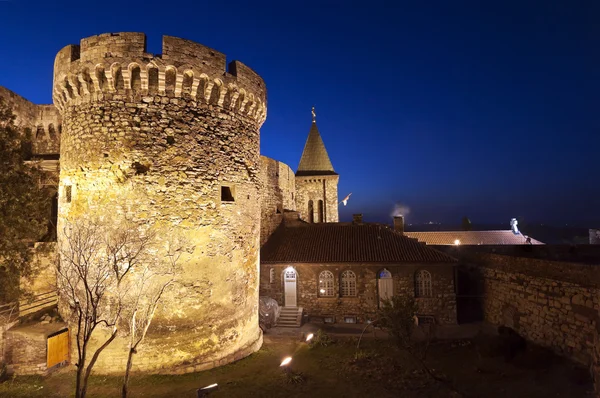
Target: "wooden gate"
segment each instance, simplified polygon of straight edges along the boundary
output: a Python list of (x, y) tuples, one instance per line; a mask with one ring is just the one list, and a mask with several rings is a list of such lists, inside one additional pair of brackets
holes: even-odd
[(69, 334), (68, 330), (63, 330), (47, 338), (47, 369), (69, 359)]

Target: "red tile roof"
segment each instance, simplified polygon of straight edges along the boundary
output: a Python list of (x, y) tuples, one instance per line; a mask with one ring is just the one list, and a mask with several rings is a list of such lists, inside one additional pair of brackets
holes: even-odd
[(327, 223), (323, 224), (303, 224), (296, 226), (280, 226), (261, 250), (261, 263), (277, 263), (281, 262), (296, 263), (360, 262), (411, 263), (448, 263), (457, 262), (454, 258), (400, 234), (385, 225), (367, 224)]
[[(455, 245), (456, 240), (460, 241), (460, 245), (523, 245), (527, 244), (526, 237), (521, 234), (516, 235), (510, 230), (497, 230), (495, 231), (446, 231), (424, 232), (405, 232), (406, 236), (416, 239), (429, 245)], [(531, 243), (537, 245), (544, 244), (532, 238)]]

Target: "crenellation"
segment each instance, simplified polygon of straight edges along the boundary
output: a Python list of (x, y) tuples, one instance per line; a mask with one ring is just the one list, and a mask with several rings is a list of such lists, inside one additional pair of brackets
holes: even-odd
[(53, 97), (56, 106), (62, 112), (70, 105), (77, 106), (86, 101), (102, 101), (106, 95), (115, 94), (128, 96), (156, 94), (173, 98), (189, 97), (195, 99), (198, 104), (206, 104), (221, 107), (250, 119), (261, 125), (266, 117), (266, 92), (263, 79), (251, 69), (238, 61), (230, 63), (230, 74), (226, 70), (226, 59), (224, 54), (203, 45), (187, 40), (169, 36), (163, 36), (163, 55), (156, 56), (146, 53), (145, 35), (141, 33), (118, 33), (100, 35), (82, 39), (80, 46), (73, 45), (63, 48), (56, 57), (55, 66)]

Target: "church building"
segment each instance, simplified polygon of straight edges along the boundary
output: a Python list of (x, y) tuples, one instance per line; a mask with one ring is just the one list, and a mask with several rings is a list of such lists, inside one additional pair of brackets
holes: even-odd
[(393, 228), (387, 225), (363, 222), (362, 215), (356, 214), (352, 223), (339, 222), (337, 189), (339, 178), (333, 167), (317, 125), (313, 107), (313, 119), (298, 168), (295, 173), (287, 165), (263, 156), (263, 174), (264, 188), (262, 201), (260, 296), (274, 298), (283, 307), (279, 326), (299, 326), (303, 320), (328, 323), (362, 323), (374, 319), (382, 301), (396, 295), (407, 295), (415, 298), (419, 311), (416, 315), (424, 321), (445, 324), (456, 324), (456, 299), (454, 283), (455, 259), (404, 235), (403, 218), (395, 218)]

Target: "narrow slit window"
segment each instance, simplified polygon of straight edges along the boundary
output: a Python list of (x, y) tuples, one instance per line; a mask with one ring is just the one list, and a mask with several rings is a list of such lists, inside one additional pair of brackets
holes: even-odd
[(72, 186), (70, 185), (66, 185), (65, 188), (65, 199), (66, 203), (71, 203), (72, 197)]
[(224, 202), (233, 202), (235, 201), (234, 196), (233, 187), (223, 186), (221, 188), (221, 201)]

